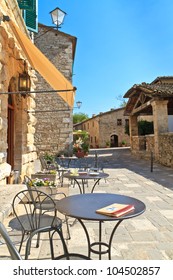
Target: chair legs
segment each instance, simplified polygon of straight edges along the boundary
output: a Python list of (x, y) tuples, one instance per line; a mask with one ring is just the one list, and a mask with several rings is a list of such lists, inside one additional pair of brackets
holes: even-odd
[(22, 237), (20, 243), (19, 249), (19, 253), (20, 253), (24, 239), (24, 237), (26, 233), (25, 231), (22, 231)]
[(64, 239), (62, 229), (58, 228), (57, 230), (56, 228), (52, 234), (51, 236), (50, 234), (50, 244), (51, 252), (51, 256), (53, 260), (56, 259), (54, 255), (53, 239), (54, 234), (57, 233), (58, 233), (59, 236), (61, 241), (64, 253), (66, 256), (68, 253), (67, 246)]
[(62, 244), (63, 250), (63, 254), (67, 255), (68, 253), (67, 247), (63, 236), (62, 228), (60, 227), (46, 227), (48, 228), (44, 228), (44, 230), (41, 228), (34, 231), (30, 234), (30, 236), (27, 241), (26, 245), (25, 256), (25, 260), (27, 260), (29, 255), (30, 255), (30, 251), (32, 239), (35, 235), (39, 235), (42, 232), (47, 232), (49, 234), (50, 248), (51, 255), (51, 259), (55, 259), (54, 254), (53, 239), (54, 233), (58, 233), (59, 236)]
[(71, 239), (69, 226), (68, 222), (68, 218), (69, 217), (65, 216), (65, 220), (67, 228), (67, 238), (68, 240)]

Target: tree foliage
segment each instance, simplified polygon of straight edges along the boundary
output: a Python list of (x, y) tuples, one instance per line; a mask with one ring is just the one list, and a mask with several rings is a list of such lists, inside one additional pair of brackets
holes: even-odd
[(142, 120), (138, 122), (138, 134), (140, 135), (144, 135), (153, 134), (154, 132), (153, 122), (151, 122), (144, 120)]
[[(141, 120), (139, 121), (138, 122), (138, 135), (142, 135), (141, 136), (143, 135), (154, 134), (154, 129), (153, 122), (150, 122), (145, 120)], [(126, 124), (125, 129), (125, 134), (129, 134), (127, 135), (131, 134), (129, 132), (129, 124)]]
[(120, 101), (121, 102), (119, 106), (120, 106), (120, 108), (126, 107), (127, 103), (127, 99), (123, 98), (123, 96), (119, 95), (116, 99)]
[(83, 113), (77, 113), (73, 114), (73, 124), (76, 124), (88, 119), (89, 118), (87, 114)]

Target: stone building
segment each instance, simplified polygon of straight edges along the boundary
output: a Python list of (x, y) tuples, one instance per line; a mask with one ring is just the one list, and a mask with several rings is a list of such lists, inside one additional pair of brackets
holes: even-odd
[[(36, 14), (37, 0), (27, 1), (7, 0), (1, 0), (0, 19), (0, 184), (13, 183), (14, 181), (13, 171), (16, 170), (16, 174), (21, 174), (21, 181), (24, 174), (30, 175), (33, 171), (38, 157), (36, 149), (34, 136), (35, 132), (35, 126), (37, 122), (35, 111), (35, 97), (39, 92), (36, 93), (36, 85), (38, 72), (46, 80), (57, 93), (66, 104), (61, 105), (72, 109), (74, 100), (74, 92), (75, 90), (70, 82), (46, 57), (32, 42), (33, 35), (33, 31), (36, 31)], [(31, 83), (28, 89), (23, 92), (19, 91), (19, 75), (26, 73)], [(31, 10), (31, 2), (34, 3), (33, 10)], [(28, 19), (34, 18), (34, 21), (29, 21)], [(35, 16), (30, 18), (30, 13)]]
[[(152, 82), (150, 84), (146, 83), (135, 85), (126, 92), (123, 98), (129, 98), (127, 105), (125, 109), (125, 115), (129, 117), (130, 137), (131, 149), (133, 154), (139, 155), (146, 158), (150, 158), (153, 153), (155, 160), (166, 166), (173, 167), (173, 76), (164, 77), (158, 77)], [(137, 123), (141, 115), (150, 118), (150, 120), (153, 120), (154, 128), (154, 134), (151, 135), (139, 136), (138, 131), (138, 127)]]
[[(36, 122), (35, 117), (31, 114), (28, 115), (26, 111), (33, 109), (35, 105), (34, 98), (34, 94), (29, 95), (15, 94), (6, 94), (9, 92), (18, 92), (18, 82), (19, 74), (24, 72), (24, 61), (26, 61), (26, 68), (31, 78), (31, 91), (36, 86), (34, 81), (35, 77), (34, 71), (31, 68), (29, 63), (26, 59), (25, 55), (18, 40), (15, 35), (11, 22), (18, 26), (22, 32), (29, 39), (29, 34), (22, 16), (21, 10), (19, 9), (18, 2), (13, 0), (5, 1), (6, 0), (1, 0), (0, 19), (1, 19), (0, 26), (0, 184), (4, 184), (13, 182), (12, 170), (17, 170), (21, 173), (26, 173), (28, 170), (33, 168), (34, 161), (37, 158), (36, 149), (34, 145), (34, 140), (33, 136), (34, 132), (34, 126)], [(8, 15), (10, 21), (6, 21), (4, 17), (2, 17)]]
[[(73, 132), (73, 125), (72, 110), (64, 100), (55, 92), (49, 93), (36, 94), (36, 111), (37, 123), (35, 127), (35, 144), (38, 152), (43, 153), (47, 152), (53, 154), (55, 154), (66, 149), (72, 150)], [(35, 44), (45, 55), (61, 72), (69, 81), (72, 81), (72, 72), (75, 54), (76, 44), (77, 38), (70, 35), (46, 26), (42, 24), (39, 24), (38, 28), (38, 32), (39, 33), (35, 34), (34, 40)], [(52, 89), (42, 77), (38, 74), (37, 90), (50, 90)]]
[(122, 146), (122, 143), (125, 142), (127, 146), (130, 144), (130, 140), (128, 134), (125, 133), (125, 126), (128, 125), (128, 117), (124, 117), (124, 108), (120, 108), (116, 109), (111, 109), (110, 111), (98, 114), (99, 115), (93, 115), (93, 117), (86, 120), (78, 124), (74, 124), (74, 130), (84, 130), (88, 132), (90, 137), (90, 147), (93, 148), (102, 148), (107, 146), (114, 147)]

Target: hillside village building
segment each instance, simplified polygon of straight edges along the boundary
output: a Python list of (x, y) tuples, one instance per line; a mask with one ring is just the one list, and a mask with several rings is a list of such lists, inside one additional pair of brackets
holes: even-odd
[(117, 109), (111, 109), (110, 111), (96, 115), (80, 123), (74, 125), (74, 130), (84, 130), (88, 132), (89, 133), (90, 141), (90, 147), (93, 148), (103, 148), (108, 146), (111, 147), (117, 147), (121, 146), (124, 141), (128, 147), (130, 143), (130, 139), (128, 135), (128, 134), (125, 133), (125, 128), (127, 124), (128, 126), (128, 117), (124, 117), (124, 109), (126, 108), (119, 108)]
[[(123, 98), (129, 98), (127, 105), (125, 109), (125, 115), (129, 117), (130, 137), (130, 141), (132, 153), (146, 158), (150, 158), (153, 153), (155, 160), (166, 166), (173, 167), (173, 76), (158, 77), (152, 82), (150, 84), (146, 83), (135, 85), (127, 91)], [(152, 135), (138, 136), (138, 121), (141, 116), (149, 117), (153, 121), (154, 127), (154, 134)]]

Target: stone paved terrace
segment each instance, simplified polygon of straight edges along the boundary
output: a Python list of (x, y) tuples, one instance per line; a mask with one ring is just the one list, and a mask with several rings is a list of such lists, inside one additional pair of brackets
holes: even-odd
[[(104, 171), (110, 174), (109, 178), (105, 181), (101, 180), (99, 184), (95, 189), (95, 192), (101, 192), (114, 193), (132, 196), (143, 201), (146, 205), (146, 212), (140, 216), (122, 222), (117, 231), (113, 240), (112, 249), (112, 259), (123, 260), (173, 260), (173, 169), (165, 167), (155, 163), (153, 167), (153, 172), (150, 171), (150, 161), (143, 160), (132, 157), (129, 148), (120, 149), (115, 148), (113, 149), (98, 150), (99, 158), (99, 163), (104, 169)], [(78, 222), (73, 225), (74, 218), (69, 219), (71, 235), (71, 240), (67, 240), (69, 251), (74, 252), (87, 253), (86, 239), (83, 230)], [(42, 259), (49, 258), (49, 249), (46, 238), (39, 249), (33, 249), (33, 256), (31, 253), (31, 259), (34, 258)], [(98, 240), (98, 223), (85, 221), (92, 241)], [(113, 221), (104, 223), (103, 239), (107, 240), (113, 225)], [(62, 188), (70, 195), (79, 193), (78, 187), (69, 185), (69, 188)], [(4, 245), (0, 246), (0, 255), (5, 256), (3, 249)], [(99, 256), (91, 254), (93, 259), (97, 259)], [(92, 155), (88, 158), (88, 162), (93, 161)], [(8, 226), (9, 218), (5, 220), (5, 225)], [(86, 192), (90, 192), (91, 186), (86, 188)], [(57, 240), (56, 244), (59, 252), (60, 248), (58, 247), (59, 241)], [(104, 254), (103, 259), (108, 257)], [(83, 164), (81, 159), (80, 163)]]

